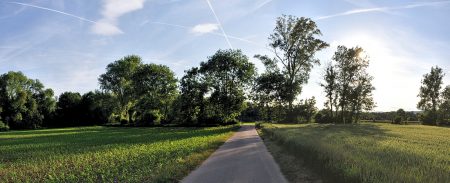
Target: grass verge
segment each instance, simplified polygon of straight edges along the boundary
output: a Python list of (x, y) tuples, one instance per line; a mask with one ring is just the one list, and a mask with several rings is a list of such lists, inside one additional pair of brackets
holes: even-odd
[(16, 131), (0, 133), (0, 182), (177, 182), (194, 169), (228, 138), (237, 127), (226, 127), (192, 128), (127, 128), (105, 127), (90, 127), (55, 129), (27, 131)]
[[(314, 124), (287, 125), (279, 124), (262, 124), (263, 136), (272, 140), (283, 149), (281, 153), (287, 153), (303, 160), (305, 164), (319, 174), (327, 182), (450, 182), (450, 128), (416, 125), (371, 124), (363, 123), (361, 124), (348, 125)], [(285, 163), (279, 162), (283, 168)]]

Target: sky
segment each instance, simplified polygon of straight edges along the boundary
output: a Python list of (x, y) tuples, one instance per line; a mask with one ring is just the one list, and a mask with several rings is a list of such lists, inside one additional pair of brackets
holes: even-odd
[(274, 30), (276, 18), (284, 14), (312, 18), (317, 24), (323, 35), (319, 37), (331, 46), (315, 55), (323, 63), (313, 69), (308, 83), (304, 87), (299, 99), (316, 97), (317, 107), (322, 108), (325, 101), (323, 90), (319, 85), (325, 64), (330, 61), (337, 45), (344, 45), (348, 47), (361, 46), (366, 52), (370, 59), (369, 73), (374, 77), (373, 84), (376, 89), (373, 93), (377, 106), (373, 111), (392, 111), (401, 108), (408, 110), (417, 110), (418, 94), (421, 78), (436, 65), (440, 66), (447, 75), (444, 79), (444, 85), (450, 85), (450, 1), (400, 0), (396, 1), (386, 0), (259, 0), (99, 0), (95, 1), (49, 0), (0, 0), (0, 75), (9, 71), (21, 71), (30, 78), (39, 79), (45, 86), (54, 89), (56, 96), (65, 91), (71, 91), (85, 93), (99, 88), (98, 76), (105, 72), (106, 65), (127, 55), (134, 54), (141, 56), (144, 62), (168, 65), (180, 79), (186, 69), (198, 66), (201, 61), (205, 61), (219, 49), (241, 49), (257, 67), (259, 72), (264, 72), (262, 63), (252, 57), (256, 54), (265, 54), (273, 56), (268, 47), (268, 37)]

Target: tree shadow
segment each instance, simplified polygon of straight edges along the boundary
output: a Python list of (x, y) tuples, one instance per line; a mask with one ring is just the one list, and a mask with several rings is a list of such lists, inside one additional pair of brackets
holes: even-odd
[[(188, 127), (178, 128), (156, 127), (125, 128), (115, 127), (100, 127), (60, 129), (52, 130), (46, 130), (30, 131), (23, 131), (0, 134), (0, 154), (3, 154), (0, 158), (0, 163), (5, 163), (25, 162), (31, 159), (47, 159), (51, 156), (69, 156), (99, 151), (112, 150), (119, 148), (124, 148), (142, 144), (142, 145), (168, 141), (180, 140), (198, 137), (206, 137), (226, 133), (234, 129), (233, 126), (221, 128), (198, 128)], [(5, 135), (9, 137), (2, 138)], [(13, 137), (19, 135), (18, 137)], [(34, 136), (36, 134), (39, 136)]]

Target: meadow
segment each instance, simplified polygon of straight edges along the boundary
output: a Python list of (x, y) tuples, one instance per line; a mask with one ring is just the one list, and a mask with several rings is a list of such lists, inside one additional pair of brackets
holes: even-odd
[(189, 128), (171, 128), (167, 127), (147, 128), (92, 127), (67, 128), (24, 131), (14, 131), (0, 133), (0, 182), (177, 182), (185, 176), (204, 160), (219, 146), (228, 138), (237, 127), (232, 125), (227, 127)]
[[(366, 123), (346, 125), (322, 124), (296, 124), (292, 125), (263, 123), (260, 132), (265, 141), (272, 141), (282, 148), (284, 153), (297, 157), (301, 162), (290, 162), (280, 165), (283, 172), (283, 167), (290, 167), (296, 163), (304, 164), (320, 175), (325, 181), (338, 182), (450, 182), (450, 128), (418, 125), (399, 125), (376, 123)], [(273, 154), (277, 160), (280, 155)], [(291, 177), (287, 176), (290, 181), (295, 182)]]

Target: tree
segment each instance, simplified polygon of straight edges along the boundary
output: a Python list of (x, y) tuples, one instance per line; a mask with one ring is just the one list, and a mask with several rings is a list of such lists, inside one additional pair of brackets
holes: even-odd
[(450, 85), (449, 85), (447, 86), (446, 86), (441, 95), (442, 99), (442, 104), (441, 102), (439, 109), (440, 107), (440, 113), (442, 116), (442, 120), (447, 122), (448, 123), (450, 119)]
[(420, 97), (420, 100), (417, 105), (418, 108), (424, 111), (423, 122), (426, 124), (430, 124), (435, 125), (437, 121), (438, 115), (437, 113), (440, 102), (440, 91), (442, 87), (444, 74), (442, 69), (437, 66), (431, 68), (431, 72), (424, 75), (422, 81), (421, 80), (422, 85), (419, 92), (418, 97)]
[[(375, 89), (371, 83), (373, 77), (368, 74), (366, 70), (369, 64), (368, 57), (363, 55), (364, 51), (361, 47), (348, 48), (344, 46), (339, 46), (332, 59), (336, 62), (334, 71), (336, 78), (336, 90), (337, 96), (335, 96), (333, 100), (338, 99), (338, 106), (341, 112), (340, 117), (341, 122), (345, 123), (349, 121), (352, 122), (358, 122), (362, 111), (372, 110), (375, 105), (372, 95), (372, 91)], [(325, 88), (326, 92), (330, 93), (330, 81), (326, 81)], [(330, 80), (329, 78), (325, 77), (325, 80)]]
[[(48, 114), (52, 110), (54, 102), (52, 101), (53, 93), (50, 89), (45, 90), (43, 84), (38, 80), (28, 79), (23, 73), (11, 71), (0, 76), (0, 106), (2, 106), (2, 110), (0, 113), (1, 119), (4, 121), (5, 125), (11, 127), (11, 129), (33, 129), (41, 127)], [(42, 106), (47, 105), (49, 106)]]
[(99, 78), (100, 88), (105, 91), (110, 93), (118, 99), (119, 107), (119, 115), (122, 121), (131, 121), (131, 115), (129, 115), (129, 110), (132, 106), (134, 101), (132, 77), (138, 68), (143, 65), (140, 57), (135, 55), (131, 55), (127, 56), (108, 65), (106, 69), (106, 73), (102, 74)]
[(211, 94), (209, 98), (209, 102), (212, 110), (212, 115), (215, 120), (218, 120), (223, 123), (227, 123), (233, 121), (243, 109), (243, 105), (246, 98), (244, 88), (249, 87), (252, 80), (256, 72), (254, 64), (250, 63), (247, 56), (246, 56), (239, 50), (220, 50), (210, 57), (207, 62), (201, 62), (199, 72), (204, 75), (205, 81)]
[(301, 92), (301, 86), (308, 82), (310, 71), (315, 64), (319, 64), (319, 60), (315, 59), (315, 53), (327, 47), (329, 45), (316, 37), (321, 35), (320, 31), (313, 20), (303, 17), (299, 18), (292, 16), (283, 15), (277, 19), (276, 26), (273, 34), (271, 34), (269, 38), (271, 46), (276, 58), (270, 59), (266, 56), (262, 57), (257, 55), (258, 58), (262, 58), (266, 61), (271, 59), (274, 66), (281, 62), (282, 68), (280, 72), (284, 75), (285, 79), (283, 89), (284, 89), (282, 99), (288, 106), (289, 110), (293, 110), (293, 103), (296, 98)]
[[(152, 111), (153, 114), (157, 113), (161, 114), (162, 121), (167, 121), (169, 109), (177, 94), (177, 80), (174, 73), (167, 66), (154, 64), (144, 64), (136, 70), (132, 77), (133, 89), (134, 97), (137, 101), (135, 109), (138, 112), (137, 117), (142, 120), (145, 114), (151, 114), (148, 112)], [(151, 123), (153, 122), (147, 121), (145, 121)]]
[(54, 125), (58, 127), (78, 126), (82, 125), (82, 120), (81, 116), (82, 116), (81, 104), (82, 96), (77, 92), (63, 92), (58, 98), (56, 114), (57, 115), (56, 120)]
[(283, 84), (285, 80), (284, 76), (278, 72), (270, 72), (266, 71), (266, 72), (257, 77), (254, 84), (253, 89), (253, 100), (258, 102), (261, 107), (264, 111), (263, 112), (264, 119), (270, 121), (274, 119), (273, 112), (273, 108), (277, 105), (281, 105), (281, 100), (283, 93)]
[[(324, 88), (324, 92), (326, 93), (327, 102), (326, 100), (325, 106), (330, 110), (327, 110), (331, 113), (326, 117), (329, 117), (331, 120), (334, 116), (333, 110), (336, 109), (337, 111), (337, 102), (338, 96), (337, 89), (338, 91), (337, 77), (337, 73), (335, 67), (332, 63), (333, 62), (329, 62), (325, 69), (325, 72), (323, 76), (323, 80), (326, 82), (319, 85)], [(335, 107), (334, 109), (332, 108)]]
[(82, 121), (83, 125), (95, 125), (104, 124), (113, 121), (111, 118), (113, 113), (118, 107), (118, 103), (115, 99), (111, 94), (98, 91), (90, 92), (84, 94), (81, 98), (80, 106), (82, 114)]
[(406, 120), (407, 116), (406, 112), (402, 109), (398, 109), (396, 112), (396, 115), (393, 122), (396, 124), (402, 124), (403, 122), (403, 121), (407, 120), (407, 118)]
[(196, 125), (200, 122), (204, 121), (206, 117), (206, 111), (205, 113), (206, 106), (206, 102), (204, 98), (205, 95), (208, 91), (208, 87), (205, 81), (203, 76), (199, 71), (197, 67), (192, 68), (192, 69), (185, 71), (185, 74), (182, 78), (180, 83), (181, 87), (181, 92), (179, 106), (177, 106), (180, 119), (176, 120), (184, 124)]
[(301, 119), (297, 121), (310, 122), (311, 122), (313, 116), (317, 113), (318, 109), (315, 107), (316, 103), (315, 97), (313, 97), (309, 99), (301, 100), (300, 102), (295, 108), (295, 113), (297, 114), (296, 118), (301, 118)]

